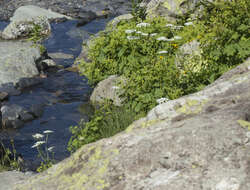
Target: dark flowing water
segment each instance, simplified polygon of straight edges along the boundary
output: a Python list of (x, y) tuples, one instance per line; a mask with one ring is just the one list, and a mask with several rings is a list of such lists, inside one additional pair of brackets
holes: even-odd
[[(36, 133), (41, 133), (45, 130), (51, 130), (55, 132), (49, 135), (49, 146), (54, 146), (55, 159), (58, 161), (63, 159), (69, 155), (67, 151), (67, 144), (70, 138), (69, 126), (76, 125), (81, 118), (86, 116), (79, 111), (79, 106), (86, 104), (87, 107), (88, 97), (91, 90), (87, 83), (87, 79), (75, 73), (64, 70), (60, 70), (55, 73), (49, 73), (48, 78), (44, 79), (43, 83), (39, 85), (26, 90), (21, 95), (10, 97), (9, 102), (23, 106), (28, 108), (30, 105), (39, 103), (46, 106), (45, 107), (42, 117), (27, 123), (20, 129), (1, 132), (0, 137), (5, 141), (10, 138), (14, 138), (15, 145), (17, 152), (21, 153), (25, 160), (35, 163), (35, 159), (37, 162), (37, 150), (30, 147), (36, 142), (33, 138), (32, 135)], [(74, 60), (79, 54), (81, 50), (82, 41), (89, 38), (90, 34), (94, 34), (103, 29), (109, 19), (99, 19), (101, 20), (96, 20), (82, 27), (76, 27), (76, 21), (69, 21), (62, 23), (56, 23), (52, 24), (52, 34), (44, 43), (49, 53), (59, 53), (70, 54), (72, 58), (64, 59), (55, 59), (56, 62), (67, 67), (73, 64)], [(2, 29), (8, 24), (0, 21), (0, 29)]]

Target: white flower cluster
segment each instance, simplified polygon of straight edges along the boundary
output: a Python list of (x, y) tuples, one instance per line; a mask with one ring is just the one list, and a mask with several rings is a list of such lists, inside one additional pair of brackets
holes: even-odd
[[(37, 141), (31, 148), (39, 147), (39, 146), (48, 142), (45, 141)], [(35, 139), (39, 139), (44, 138), (44, 135), (39, 133), (37, 133), (31, 136)], [(45, 134), (53, 133), (55, 131), (50, 130), (46, 130), (42, 132)], [(52, 149), (55, 147), (51, 148), (50, 146), (52, 152)], [(49, 152), (49, 149), (48, 150)]]
[(139, 39), (139, 37), (135, 36), (127, 36), (127, 39), (130, 40), (134, 40)]
[(144, 22), (137, 24), (136, 27), (147, 27), (151, 25), (148, 23), (142, 23)]
[(38, 141), (30, 148), (34, 148), (39, 146), (46, 143), (44, 142), (46, 141)]
[(134, 29), (127, 29), (129, 30), (125, 30), (126, 35), (127, 34), (130, 34), (136, 32), (136, 30)]
[(167, 98), (159, 98), (161, 99), (157, 99), (156, 101), (158, 104), (162, 104), (167, 102), (168, 101), (170, 100)]
[(176, 25), (170, 24), (166, 24), (166, 27), (170, 27), (170, 28), (178, 30), (184, 27), (185, 26)]
[(163, 36), (159, 37), (156, 39), (159, 41), (174, 41), (174, 39), (173, 38), (169, 39)]
[(165, 50), (164, 50), (160, 51), (159, 50), (158, 54), (165, 54), (169, 52)]

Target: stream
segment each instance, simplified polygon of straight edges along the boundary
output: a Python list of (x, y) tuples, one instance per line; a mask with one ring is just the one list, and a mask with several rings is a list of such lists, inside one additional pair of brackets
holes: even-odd
[[(27, 123), (20, 129), (12, 130), (8, 129), (0, 132), (0, 137), (5, 143), (9, 141), (9, 139), (14, 139), (15, 147), (18, 153), (21, 153), (25, 161), (32, 163), (29, 165), (38, 166), (40, 161), (37, 157), (38, 154), (36, 148), (30, 148), (36, 142), (32, 136), (34, 133), (43, 133), (44, 130), (51, 130), (55, 132), (49, 135), (48, 146), (54, 146), (55, 159), (57, 162), (69, 156), (69, 152), (67, 150), (67, 144), (71, 135), (68, 127), (76, 125), (81, 118), (87, 117), (86, 114), (80, 112), (80, 106), (84, 107), (88, 105), (89, 95), (92, 90), (89, 86), (86, 78), (74, 72), (71, 72), (64, 69), (48, 73), (48, 77), (44, 79), (42, 83), (31, 88), (26, 89), (20, 96), (12, 96), (8, 99), (10, 103), (17, 104), (28, 108), (32, 104), (40, 104), (44, 106), (44, 112), (42, 117)], [(81, 27), (76, 27), (77, 21), (71, 20), (61, 23), (51, 23), (52, 33), (43, 43), (48, 52), (49, 56), (54, 54), (63, 55), (64, 59), (58, 56), (54, 60), (56, 63), (68, 67), (72, 65), (74, 61), (80, 53), (83, 40), (87, 40), (91, 34), (95, 34), (99, 31), (104, 29), (106, 24), (111, 19), (97, 19)], [(8, 23), (4, 22), (0, 22), (0, 30), (4, 28)]]

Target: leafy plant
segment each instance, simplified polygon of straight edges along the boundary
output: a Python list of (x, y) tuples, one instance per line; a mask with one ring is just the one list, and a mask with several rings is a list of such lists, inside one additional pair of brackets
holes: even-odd
[(111, 102), (107, 101), (107, 102), (100, 107), (101, 108), (96, 109), (89, 122), (85, 122), (82, 120), (79, 124), (79, 126), (74, 126), (70, 127), (71, 132), (72, 136), (68, 144), (68, 151), (73, 152), (82, 146), (82, 145), (97, 141), (98, 140), (102, 138), (107, 138), (114, 135), (119, 132), (124, 130), (127, 127), (134, 121), (136, 117), (135, 113), (131, 110), (126, 109), (123, 107), (118, 107), (114, 106)]
[(15, 140), (10, 140), (11, 146), (11, 148), (6, 148), (2, 141), (0, 141), (0, 171), (7, 170), (20, 170), (21, 168), (20, 162), (18, 160), (18, 156), (15, 148), (14, 141)]
[[(39, 140), (30, 148), (37, 148), (38, 153), (38, 157), (42, 159), (41, 164), (37, 169), (37, 172), (41, 172), (49, 168), (53, 165), (55, 161), (54, 160), (54, 153), (53, 151), (54, 147), (48, 147), (48, 137), (50, 133), (53, 133), (53, 131), (49, 130), (45, 130), (43, 133), (45, 134), (40, 134), (38, 133), (33, 135), (33, 138), (37, 140)], [(41, 139), (43, 140), (40, 140)]]
[[(86, 62), (82, 61), (79, 67), (82, 72), (89, 80), (90, 84), (95, 85), (100, 81), (106, 78), (110, 75), (118, 75), (122, 76), (126, 79), (126, 83), (120, 84), (124, 91), (123, 95), (124, 103), (122, 108), (123, 112), (128, 111), (136, 116), (140, 115), (144, 115), (162, 99), (166, 100), (178, 98), (178, 97), (199, 91), (207, 85), (213, 82), (225, 72), (243, 62), (246, 58), (250, 56), (250, 0), (244, 0), (220, 1), (210, 2), (205, 0), (200, 2), (203, 6), (203, 15), (195, 20), (187, 20), (187, 15), (179, 22), (184, 25), (174, 25), (159, 17), (152, 20), (145, 20), (137, 19), (120, 22), (116, 29), (102, 32), (99, 36), (92, 41), (89, 51), (88, 59), (92, 62)], [(115, 115), (116, 110), (109, 104), (96, 111), (96, 112), (87, 124), (80, 123), (80, 127), (72, 127), (71, 129), (73, 136), (69, 144), (69, 150), (74, 151), (82, 145), (106, 137), (100, 130), (107, 122), (107, 116), (115, 117), (118, 122), (123, 115)], [(179, 66), (176, 62), (177, 52), (183, 51), (178, 47), (188, 43), (196, 39), (200, 44), (200, 53), (189, 57), (184, 55)], [(111, 125), (105, 125), (111, 127), (111, 131), (115, 131)], [(123, 127), (117, 127), (120, 129), (125, 128), (125, 124)]]

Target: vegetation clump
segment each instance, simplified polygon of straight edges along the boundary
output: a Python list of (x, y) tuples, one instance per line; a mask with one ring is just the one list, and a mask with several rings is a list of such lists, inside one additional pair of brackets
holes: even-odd
[[(90, 84), (95, 85), (100, 81), (106, 78), (110, 75), (119, 75), (126, 78), (126, 83), (120, 85), (124, 90), (123, 96), (124, 102), (122, 109), (129, 110), (137, 118), (144, 115), (157, 104), (157, 100), (163, 99), (168, 100), (175, 99), (185, 95), (199, 91), (207, 85), (211, 83), (219, 77), (225, 72), (243, 62), (246, 58), (250, 56), (250, 1), (246, 0), (233, 0), (231, 1), (216, 1), (212, 3), (207, 1), (202, 1), (203, 13), (201, 17), (192, 20), (184, 18), (179, 20), (177, 24), (170, 23), (165, 19), (160, 17), (152, 19), (144, 19), (136, 17), (133, 21), (121, 21), (115, 29), (100, 33), (99, 37), (95, 38), (90, 47), (88, 58), (91, 62), (82, 61), (80, 65), (80, 69), (85, 76), (89, 79)], [(106, 119), (107, 113), (100, 108), (99, 114), (94, 114), (90, 121), (84, 124), (80, 123), (80, 127), (71, 128), (73, 135), (69, 143), (69, 147), (81, 147), (75, 145), (84, 138), (82, 145), (108, 136), (102, 136), (103, 124), (113, 129), (114, 123), (110, 123)], [(200, 54), (188, 60), (183, 59), (180, 65), (176, 64), (176, 58), (181, 50), (182, 45), (191, 42), (196, 39), (200, 45)], [(111, 112), (110, 116), (117, 113)], [(105, 109), (108, 105), (104, 105)]]

